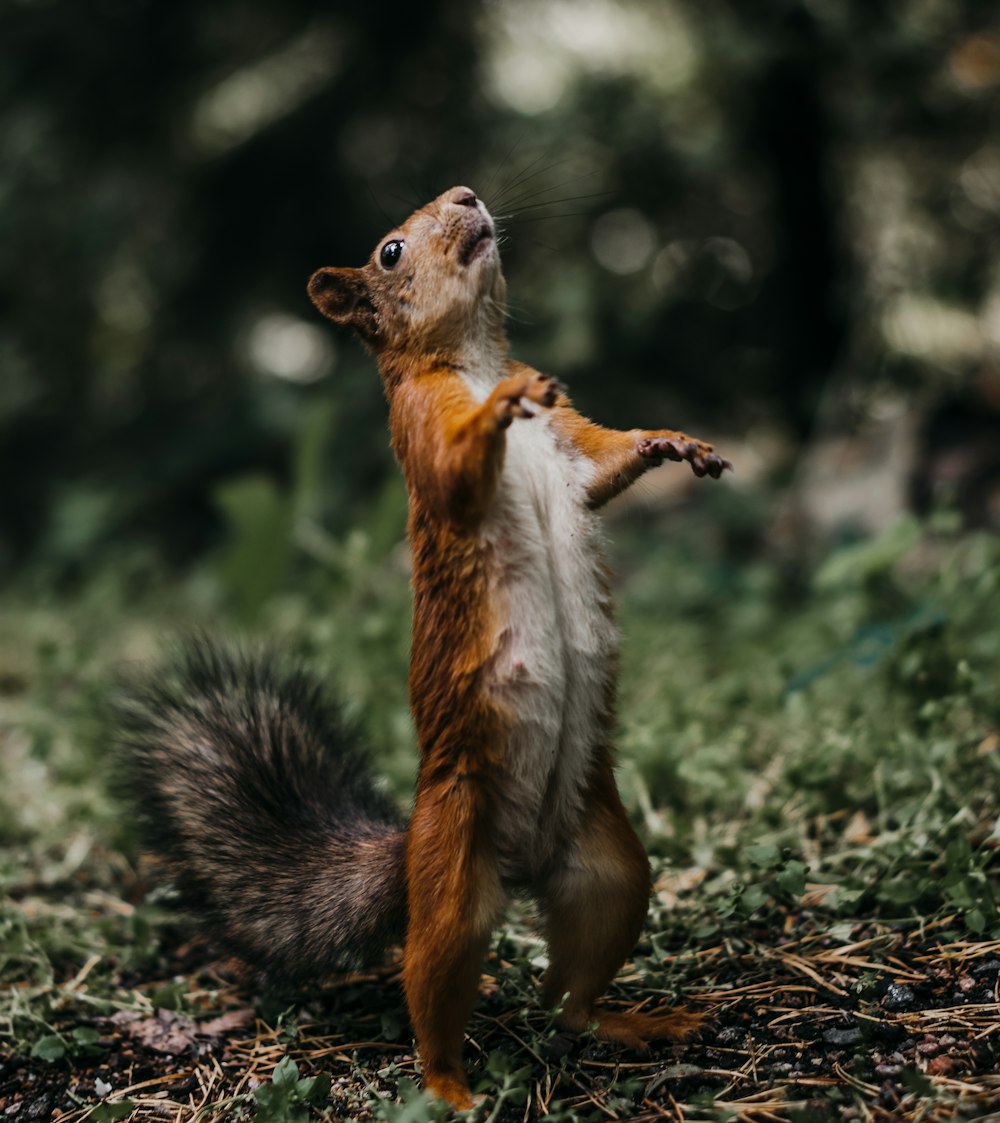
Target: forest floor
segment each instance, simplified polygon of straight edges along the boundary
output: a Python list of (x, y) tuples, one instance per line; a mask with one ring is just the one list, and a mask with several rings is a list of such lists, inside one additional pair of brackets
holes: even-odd
[[(942, 937), (953, 917), (905, 932), (871, 924), (815, 932), (811, 918), (786, 911), (779, 930), (690, 948), (660, 963), (670, 973), (669, 995), (683, 992), (685, 1004), (708, 1015), (698, 1038), (683, 1045), (655, 1047), (646, 1055), (617, 1050), (591, 1039), (561, 1036), (529, 997), (539, 974), (524, 953), (534, 941), (530, 926), (506, 930), (485, 968), (480, 1005), (470, 1025), (467, 1051), (473, 1082), (490, 1097), (475, 1118), (499, 1120), (809, 1120), (842, 1119), (905, 1120), (983, 1119), (1000, 1106), (1000, 941)], [(0, 1058), (0, 1103), (4, 1119), (23, 1120), (200, 1120), (256, 1118), (264, 1123), (320, 1118), (423, 1120), (443, 1115), (415, 1091), (418, 1074), (395, 965), (329, 980), (308, 997), (261, 995), (234, 962), (215, 961), (199, 938), (173, 949), (154, 978), (125, 971), (114, 982), (121, 1010), (98, 1014), (85, 1000), (106, 997), (108, 987), (88, 988), (89, 961), (59, 988), (67, 1005), (32, 1049)], [(640, 957), (620, 975), (612, 1001), (624, 1008), (663, 1001), (664, 984)], [(90, 907), (129, 909), (105, 898)]]
[[(623, 650), (620, 784), (651, 855), (656, 882), (644, 938), (608, 998), (623, 1007), (683, 1003), (708, 1015), (697, 1039), (640, 1055), (559, 1034), (535, 997), (545, 963), (543, 934), (526, 904), (515, 905), (488, 958), (465, 1052), (486, 1120), (978, 1120), (1000, 1111), (1000, 694), (1000, 543), (944, 525), (899, 524), (874, 541), (849, 544), (807, 564), (779, 556), (733, 560), (733, 542), (716, 542), (704, 528), (727, 522), (709, 510), (682, 538), (649, 520), (615, 528)], [(169, 580), (137, 561), (57, 592), (40, 584), (3, 594), (0, 622), (0, 1120), (34, 1121), (255, 1119), (267, 1123), (343, 1118), (417, 1123), (447, 1114), (416, 1091), (419, 1073), (395, 964), (319, 982), (308, 994), (275, 994), (205, 939), (140, 856), (126, 809), (108, 793), (114, 773), (110, 709), (122, 665), (153, 660), (177, 626), (244, 627), (302, 658), (341, 687), (391, 788), (405, 803), (416, 760), (404, 691), (408, 624), (406, 565), (397, 543), (364, 528), (304, 567), (293, 588), (272, 591), (249, 621), (228, 605), (212, 568)], [(238, 541), (221, 563), (229, 588), (242, 572)]]

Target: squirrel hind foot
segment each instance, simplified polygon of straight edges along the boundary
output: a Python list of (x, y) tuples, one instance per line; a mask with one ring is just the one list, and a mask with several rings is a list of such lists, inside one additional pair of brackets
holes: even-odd
[(446, 1101), (456, 1111), (468, 1111), (482, 1104), (487, 1098), (483, 1095), (473, 1095), (464, 1075), (458, 1076), (451, 1072), (442, 1073), (424, 1072), (424, 1087), (429, 1095)]
[(609, 1011), (595, 1008), (591, 1018), (598, 1023), (594, 1034), (601, 1040), (642, 1052), (652, 1040), (679, 1042), (687, 1041), (696, 1034), (705, 1022), (705, 1015), (682, 1007), (677, 1007), (663, 1013), (655, 1014)]

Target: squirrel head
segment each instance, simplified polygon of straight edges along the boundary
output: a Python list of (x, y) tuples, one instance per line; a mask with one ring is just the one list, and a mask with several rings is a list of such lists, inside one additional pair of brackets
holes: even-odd
[(336, 322), (349, 325), (379, 357), (388, 352), (408, 354), (461, 354), (473, 341), (503, 340), (505, 285), (500, 266), (495, 224), (485, 207), (468, 187), (453, 187), (411, 215), (404, 224), (381, 239), (368, 262), (360, 268), (321, 268), (312, 275), (308, 287), (309, 296), (320, 312)]

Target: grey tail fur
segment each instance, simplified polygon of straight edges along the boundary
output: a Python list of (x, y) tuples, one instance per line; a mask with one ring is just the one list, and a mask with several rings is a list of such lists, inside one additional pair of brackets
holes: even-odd
[(362, 748), (342, 720), (339, 709), (309, 676), (269, 655), (239, 653), (199, 639), (156, 678), (126, 690), (120, 707), (122, 787), (138, 813), (144, 841), (167, 863), (187, 902), (206, 919), (219, 937), (250, 963), (281, 979), (301, 979), (374, 960), (388, 945), (401, 939), (405, 927), (404, 826), (390, 801), (375, 789)]

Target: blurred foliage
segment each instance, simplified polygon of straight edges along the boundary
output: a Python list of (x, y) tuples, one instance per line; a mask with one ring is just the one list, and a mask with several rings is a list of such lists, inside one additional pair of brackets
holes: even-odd
[[(662, 854), (709, 870), (706, 924), (729, 923), (802, 891), (808, 874), (837, 882), (828, 905), (908, 915), (954, 907), (974, 932), (997, 924), (984, 870), (992, 856), (995, 785), (967, 782), (997, 772), (996, 701), (997, 540), (959, 534), (954, 491), (923, 481), (925, 518), (904, 518), (869, 541), (845, 540), (817, 564), (773, 498), (810, 434), (868, 417), (923, 429), (929, 455), (972, 446), (969, 421), (999, 414), (1000, 41), (992, 8), (966, 0), (898, 0), (894, 3), (703, 0), (435, 0), (405, 11), (320, 3), (12, 0), (0, 10), (0, 295), (0, 566), (12, 579), (0, 607), (0, 730), (7, 782), (0, 794), (0, 880), (20, 896), (83, 882), (98, 894), (121, 882), (132, 844), (108, 796), (108, 701), (120, 665), (156, 656), (165, 635), (191, 624), (266, 635), (328, 676), (368, 733), (392, 791), (409, 793), (416, 757), (406, 700), (409, 603), (404, 491), (389, 453), (384, 407), (371, 359), (310, 311), (303, 283), (317, 265), (361, 262), (380, 233), (450, 183), (474, 185), (504, 222), (514, 352), (568, 378), (582, 407), (609, 424), (700, 423), (782, 450), (754, 480), (697, 491), (697, 505), (626, 509), (615, 522), (625, 644), (622, 736), (628, 797)], [(10, 961), (46, 988), (61, 960), (124, 938), (141, 957), (158, 922), (154, 902), (81, 936), (75, 916), (46, 908), (38, 926), (16, 908), (5, 919)], [(989, 509), (1000, 440), (979, 428), (979, 508)]]
[[(1000, 45), (992, 6), (970, 0), (825, 1), (637, 0), (434, 1), (386, 14), (376, 5), (231, 0), (218, 4), (155, 0), (12, 0), (0, 9), (0, 295), (0, 566), (43, 565), (56, 577), (74, 579), (127, 542), (147, 542), (174, 564), (216, 543), (227, 520), (245, 537), (254, 533), (239, 513), (251, 503), (278, 519), (277, 495), (294, 476), (294, 435), (319, 414), (332, 430), (315, 521), (333, 534), (351, 525), (392, 474), (377, 380), (367, 356), (311, 313), (303, 283), (318, 264), (361, 262), (383, 230), (445, 186), (467, 181), (506, 215), (514, 351), (569, 378), (582, 407), (611, 424), (643, 419), (783, 435), (795, 446), (824, 410), (864, 417), (895, 393), (921, 408), (941, 399), (973, 412), (1000, 408), (996, 360), (1000, 334), (998, 255)], [(288, 559), (271, 553), (262, 567), (279, 571)]]
[[(660, 978), (673, 951), (716, 937), (771, 940), (783, 908), (818, 926), (863, 920), (907, 927), (933, 922), (944, 932), (1000, 938), (996, 895), (1000, 762), (1000, 633), (987, 625), (1000, 615), (1000, 540), (957, 532), (947, 519), (893, 526), (877, 542), (844, 546), (813, 570), (790, 574), (784, 559), (734, 560), (727, 538), (727, 494), (705, 488), (703, 504), (683, 518), (634, 510), (613, 521), (624, 642), (620, 732), (622, 789), (668, 888), (654, 896), (646, 974)], [(0, 1006), (0, 1038), (70, 1054), (89, 1043), (52, 1030), (73, 1012), (85, 1018), (136, 1005), (133, 981), (176, 937), (170, 900), (137, 875), (135, 845), (124, 810), (108, 796), (112, 762), (109, 706), (121, 668), (161, 657), (166, 638), (187, 626), (263, 634), (282, 651), (298, 653), (340, 693), (367, 734), (379, 772), (402, 803), (411, 796), (417, 754), (405, 698), (409, 630), (406, 556), (395, 537), (404, 499), (395, 480), (362, 521), (339, 536), (294, 532), (287, 573), (266, 590), (252, 568), (253, 538), (243, 559), (239, 520), (229, 547), (181, 581), (159, 580), (146, 557), (88, 579), (71, 598), (20, 585), (0, 596), (0, 747), (6, 778), (0, 793), (0, 980), (10, 985)], [(191, 981), (180, 978), (141, 1002), (183, 1008)], [(256, 499), (290, 523), (297, 498), (260, 491)], [(508, 934), (527, 956), (537, 954), (537, 939), (517, 925)], [(280, 1110), (299, 1101), (270, 1092)], [(87, 987), (73, 981), (87, 967)]]
[[(122, 667), (149, 662), (185, 627), (265, 637), (327, 678), (365, 732), (389, 791), (408, 800), (418, 759), (405, 693), (410, 603), (404, 489), (389, 452), (384, 405), (371, 359), (311, 312), (303, 288), (315, 266), (360, 263), (381, 233), (450, 183), (468, 182), (503, 219), (514, 353), (568, 379), (580, 407), (608, 424), (658, 423), (748, 435), (734, 481), (672, 492), (672, 505), (628, 505), (610, 516), (623, 638), (621, 783), (659, 873), (642, 976), (669, 990), (676, 982), (667, 952), (712, 938), (773, 941), (783, 907), (825, 931), (850, 918), (1000, 939), (995, 891), (1000, 813), (1000, 544), (964, 525), (1000, 526), (1000, 44), (994, 7), (968, 0), (765, 0), (431, 0), (410, 9), (297, 1), (9, 0), (0, 15), (0, 567), (0, 1042), (62, 1064), (95, 1048), (87, 1020), (123, 1008), (179, 1008), (217, 986), (209, 971), (162, 979), (163, 947), (177, 944), (171, 897), (143, 881), (127, 815), (111, 798), (110, 705)], [(822, 433), (854, 433), (870, 419), (919, 435), (898, 474), (918, 510), (861, 541), (848, 530), (818, 551), (786, 510), (782, 489)], [(301, 1118), (320, 1089), (289, 1060), (255, 1091), (260, 1117)], [(503, 935), (507, 995), (526, 1005), (539, 941), (519, 918)], [(525, 1074), (500, 1054), (486, 1062), (492, 1088), (517, 1111)], [(409, 1092), (384, 1118), (433, 1118), (440, 1112)], [(815, 506), (828, 505), (840, 472), (822, 462)], [(763, 472), (742, 471), (762, 448)]]

